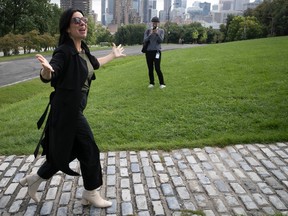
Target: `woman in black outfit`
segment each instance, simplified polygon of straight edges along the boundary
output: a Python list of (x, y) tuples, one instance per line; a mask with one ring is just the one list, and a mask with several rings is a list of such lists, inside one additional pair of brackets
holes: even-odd
[[(51, 93), (49, 103), (50, 109), (41, 142), (43, 149), (43, 154), (46, 155), (46, 161), (39, 169), (36, 174), (31, 174), (19, 181), (21, 185), (28, 184), (28, 192), (33, 200), (38, 201), (36, 193), (41, 181), (50, 179), (54, 174), (60, 170), (69, 175), (80, 175), (69, 168), (69, 163), (76, 158), (80, 161), (80, 167), (84, 185), (82, 204), (86, 205), (90, 203), (96, 207), (106, 208), (112, 205), (112, 203), (103, 199), (97, 189), (102, 185), (102, 172), (99, 155), (100, 154), (89, 125), (83, 113), (86, 106), (91, 81), (96, 79), (94, 70), (109, 62), (115, 58), (125, 56), (123, 47), (113, 44), (112, 52), (106, 56), (96, 59), (90, 52), (87, 46), (83, 41), (87, 35), (87, 19), (80, 10), (70, 8), (63, 13), (60, 19), (60, 34), (59, 43), (53, 54), (51, 61), (49, 62), (41, 55), (35, 55), (42, 66), (40, 77), (43, 82), (50, 82), (55, 91)], [(34, 154), (37, 156), (39, 145)]]

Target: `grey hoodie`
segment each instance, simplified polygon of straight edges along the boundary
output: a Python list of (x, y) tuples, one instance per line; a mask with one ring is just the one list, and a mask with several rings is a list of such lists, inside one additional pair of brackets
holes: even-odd
[(160, 28), (157, 28), (157, 32), (156, 33), (152, 33), (152, 29), (147, 29), (144, 34), (144, 42), (150, 41), (148, 46), (147, 51), (160, 51), (161, 49), (161, 43), (163, 42), (164, 38), (164, 30)]

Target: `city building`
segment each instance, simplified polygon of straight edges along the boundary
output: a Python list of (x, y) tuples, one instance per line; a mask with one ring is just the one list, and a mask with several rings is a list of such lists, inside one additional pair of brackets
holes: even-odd
[(168, 0), (164, 1), (164, 10), (159, 12), (159, 17), (161, 22), (165, 22), (169, 20), (172, 6), (172, 0)]
[(250, 9), (254, 9), (260, 4), (264, 1), (262, 0), (256, 0), (253, 2), (245, 3), (243, 7), (244, 10)]
[[(140, 22), (140, 18), (139, 13), (141, 9), (140, 4), (140, 0), (101, 0), (101, 14), (102, 12), (101, 20), (103, 25), (118, 25), (118, 26), (127, 24), (132, 23), (138, 23)], [(108, 3), (106, 6), (106, 2)]]
[(205, 26), (220, 26), (217, 24), (226, 23), (227, 15), (231, 14), (236, 15), (243, 15), (244, 11), (250, 8), (254, 8), (264, 1), (262, 0), (255, 0), (255, 2), (251, 2), (248, 0), (219, 0), (218, 4), (212, 5), (204, 0), (164, 0), (162, 9), (157, 8), (157, 0), (101, 0), (101, 5), (96, 5), (101, 7), (101, 14), (93, 14), (92, 7), (92, 0), (60, 0), (60, 6), (64, 9), (71, 7), (79, 8), (86, 14), (92, 15), (97, 22), (97, 17), (101, 17), (101, 21), (102, 25), (107, 26), (112, 32), (116, 32), (119, 26), (130, 24), (144, 23), (149, 24), (153, 16), (158, 16), (162, 24), (168, 22), (174, 22), (180, 24), (187, 24), (193, 22), (205, 23)]
[(93, 15), (92, 14), (92, 0), (60, 0), (60, 7), (64, 10), (65, 10), (72, 7), (73, 8), (77, 8), (81, 10), (85, 14)]

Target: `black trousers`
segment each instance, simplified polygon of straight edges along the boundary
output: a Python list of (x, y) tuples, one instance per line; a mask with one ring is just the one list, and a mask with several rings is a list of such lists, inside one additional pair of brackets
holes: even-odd
[[(93, 190), (99, 187), (103, 184), (102, 175), (102, 170), (100, 160), (100, 153), (95, 141), (92, 131), (84, 115), (83, 116), (83, 111), (86, 107), (87, 99), (86, 93), (83, 93), (83, 97), (82, 101), (78, 115), (77, 122), (77, 130), (71, 156), (71, 161), (77, 158), (80, 163), (80, 167), (83, 179), (84, 188), (87, 190)], [(37, 173), (41, 178), (46, 179), (50, 179), (53, 175), (59, 171), (59, 170), (46, 161), (39, 169)]]
[(161, 69), (161, 59), (162, 55), (161, 51), (158, 51), (159, 55), (159, 58), (157, 59), (155, 58), (157, 53), (157, 51), (148, 51), (145, 53), (147, 66), (148, 68), (148, 72), (150, 83), (154, 85), (155, 84), (154, 77), (154, 67), (155, 65), (155, 70), (157, 74), (159, 80), (159, 84), (161, 85), (165, 85), (164, 78)]

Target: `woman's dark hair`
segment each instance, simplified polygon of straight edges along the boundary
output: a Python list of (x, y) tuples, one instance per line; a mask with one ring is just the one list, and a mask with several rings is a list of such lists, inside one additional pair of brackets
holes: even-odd
[(81, 10), (72, 8), (69, 8), (62, 13), (59, 24), (60, 35), (58, 45), (59, 46), (69, 39), (70, 38), (68, 32), (67, 34), (67, 29), (69, 28), (71, 20), (72, 17), (75, 12), (80, 12), (84, 17), (84, 13)]

